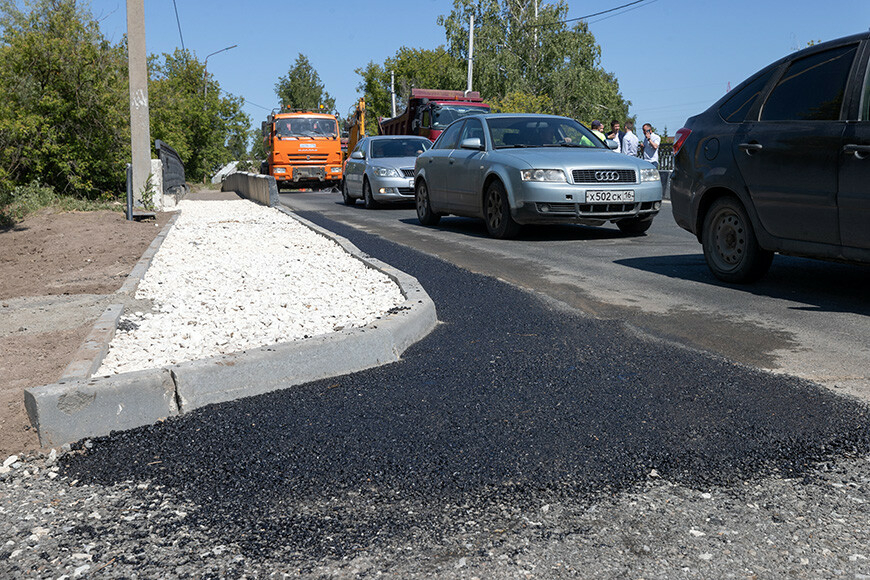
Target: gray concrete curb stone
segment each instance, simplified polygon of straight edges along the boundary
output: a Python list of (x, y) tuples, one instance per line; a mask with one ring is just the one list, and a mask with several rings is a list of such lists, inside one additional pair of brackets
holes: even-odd
[[(406, 302), (364, 327), (347, 329), (299, 341), (290, 342), (153, 369), (91, 379), (73, 379), (25, 390), (25, 404), (32, 423), (37, 430), (42, 447), (55, 446), (89, 437), (108, 435), (111, 431), (135, 428), (208, 405), (260, 394), (320, 379), (342, 375), (398, 361), (407, 348), (427, 335), (438, 324), (434, 303), (415, 278), (363, 253), (348, 241), (279, 207), (281, 211), (321, 235), (333, 240), (350, 254), (367, 265), (384, 273), (398, 284)], [(103, 346), (106, 350), (112, 337), (105, 332)], [(117, 324), (116, 317), (112, 325), (112, 336)], [(85, 342), (89, 349), (98, 348)]]

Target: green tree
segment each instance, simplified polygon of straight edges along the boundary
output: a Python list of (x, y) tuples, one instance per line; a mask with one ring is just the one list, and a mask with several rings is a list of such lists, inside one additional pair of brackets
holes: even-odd
[(275, 90), (279, 100), (284, 108), (316, 110), (322, 105), (324, 111), (333, 112), (335, 108), (335, 101), (325, 89), (319, 75), (313, 67), (307, 57), (300, 53), (295, 63), (289, 70), (286, 76), (281, 76), (275, 86)]
[(465, 88), (466, 80), (466, 64), (448, 53), (444, 47), (440, 46), (434, 50), (402, 47), (398, 50), (394, 56), (386, 59), (382, 66), (370, 61), (366, 66), (355, 70), (363, 79), (358, 87), (363, 93), (366, 101), (367, 119), (367, 133), (376, 134), (378, 117), (391, 117), (392, 110), (390, 86), (392, 71), (395, 77), (394, 85), (396, 92), (397, 114), (401, 114), (408, 101), (412, 88), (446, 89), (461, 90)]
[(206, 76), (205, 64), (196, 59), (190, 51), (176, 49), (175, 53), (149, 57), (149, 92), (152, 139), (165, 141), (178, 152), (185, 167), (186, 177), (192, 181), (198, 181), (212, 174), (228, 161), (246, 157), (250, 123), (250, 118), (242, 111), (243, 99), (222, 92), (219, 84), (210, 73)]
[(0, 184), (7, 193), (12, 185), (35, 181), (52, 186), (57, 192), (91, 199), (123, 191), (124, 166), (130, 154), (128, 92), (126, 78), (126, 58), (123, 46), (110, 44), (100, 33), (98, 24), (89, 11), (74, 0), (28, 0), (22, 10), (13, 0), (1, 0), (0, 5)]
[(581, 21), (569, 28), (563, 21), (567, 18), (568, 4), (563, 0), (551, 4), (539, 3), (535, 14), (535, 0), (455, 0), (450, 15), (439, 17), (438, 23), (445, 28), (448, 52), (459, 60), (467, 59), (469, 16), (474, 15), (474, 87), (490, 100), (499, 101), (514, 93), (551, 98), (554, 113), (573, 117), (588, 123), (592, 118), (627, 118), (629, 103), (620, 94), (617, 79), (601, 68), (601, 49), (585, 22)]

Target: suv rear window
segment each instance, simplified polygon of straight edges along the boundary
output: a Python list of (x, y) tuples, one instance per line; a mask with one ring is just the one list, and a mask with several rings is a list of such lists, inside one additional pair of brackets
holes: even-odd
[(857, 51), (857, 45), (847, 45), (812, 55), (792, 62), (763, 106), (761, 121), (800, 120), (839, 120), (845, 90), (853, 60)]

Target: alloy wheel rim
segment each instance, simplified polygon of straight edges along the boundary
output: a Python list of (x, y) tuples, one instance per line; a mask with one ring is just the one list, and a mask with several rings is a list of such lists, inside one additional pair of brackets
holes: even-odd
[(500, 226), (501, 220), (501, 198), (497, 191), (491, 191), (489, 196), (488, 211), (488, 220), (492, 229), (496, 229)]

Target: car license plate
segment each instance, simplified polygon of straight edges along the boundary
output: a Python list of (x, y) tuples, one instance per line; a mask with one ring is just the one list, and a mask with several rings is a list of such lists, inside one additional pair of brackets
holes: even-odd
[(634, 202), (635, 198), (633, 190), (586, 190), (586, 203), (619, 203)]

